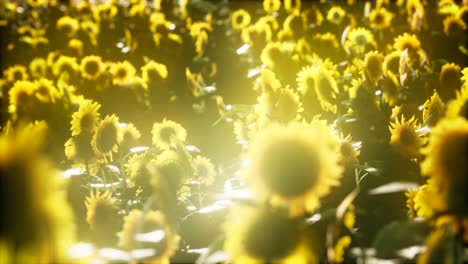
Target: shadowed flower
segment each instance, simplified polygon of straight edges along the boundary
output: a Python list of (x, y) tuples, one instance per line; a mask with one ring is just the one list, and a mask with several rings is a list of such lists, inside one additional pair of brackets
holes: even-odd
[(279, 11), (279, 10), (281, 6), (281, 1), (279, 0), (263, 0), (263, 8), (267, 13), (271, 13)]
[(350, 30), (347, 36), (344, 46), (347, 50), (353, 53), (358, 54), (364, 54), (369, 50), (377, 48), (377, 44), (374, 39), (372, 32), (367, 29), (360, 27), (354, 28)]
[(108, 190), (102, 193), (98, 191), (91, 193), (90, 196), (86, 197), (85, 203), (87, 210), (86, 220), (92, 230), (99, 231), (100, 234), (106, 234), (112, 237), (116, 234), (109, 234), (103, 231), (113, 231), (108, 229), (112, 226), (109, 221), (114, 221), (118, 216), (117, 212), (118, 208), (114, 201), (116, 200), (111, 197), (111, 192)]
[(78, 20), (69, 16), (64, 16), (57, 20), (57, 21), (56, 25), (57, 29), (61, 32), (67, 37), (72, 37), (76, 34), (79, 29), (79, 24)]
[(22, 65), (13, 65), (4, 71), (4, 75), (6, 76), (6, 80), (11, 83), (13, 84), (14, 83), (17, 81), (26, 81), (28, 78), (28, 76), (26, 68)]
[(54, 63), (52, 68), (52, 72), (55, 76), (59, 76), (63, 74), (63, 73), (67, 73), (69, 75), (73, 74), (79, 70), (79, 66), (75, 57), (72, 57), (61, 55)]
[(439, 89), (439, 93), (441, 97), (445, 102), (455, 97), (456, 91), (460, 89), (461, 85), (462, 85), (461, 80), (462, 75), (460, 66), (453, 63), (447, 63), (442, 66), (439, 77), (440, 85), (441, 89)]
[(152, 130), (152, 141), (155, 146), (161, 149), (168, 149), (173, 146), (174, 140), (179, 141), (183, 143), (186, 140), (187, 134), (184, 128), (179, 124), (175, 122), (168, 120), (164, 119), (161, 123), (154, 122)]
[(99, 103), (90, 100), (86, 100), (80, 104), (80, 107), (78, 111), (73, 113), (72, 116), (71, 126), (72, 136), (77, 135), (84, 131), (90, 133), (94, 133), (98, 124), (100, 116), (99, 111), (100, 107), (101, 107)]
[(461, 37), (465, 35), (467, 26), (463, 20), (454, 16), (449, 16), (445, 18), (443, 22), (444, 30), (443, 29), (444, 34), (450, 37)]
[(29, 65), (29, 69), (32, 76), (32, 77), (37, 78), (42, 78), (46, 76), (47, 70), (47, 63), (45, 59), (43, 58), (36, 58), (32, 60)]
[(151, 60), (141, 67), (142, 75), (142, 77), (146, 82), (151, 83), (157, 83), (157, 82), (168, 78), (168, 71), (166, 65), (158, 63), (152, 60)]
[(99, 122), (91, 143), (94, 151), (101, 156), (112, 156), (112, 152), (116, 152), (118, 147), (119, 136), (118, 119), (115, 115), (107, 116)]
[(192, 162), (193, 163), (195, 180), (196, 179), (198, 180), (206, 186), (212, 185), (215, 179), (216, 173), (215, 167), (209, 159), (205, 157), (199, 156), (195, 157)]
[(417, 131), (421, 127), (417, 123), (414, 116), (406, 121), (403, 115), (400, 120), (398, 119), (391, 123), (389, 127), (391, 134), (390, 144), (394, 150), (402, 156), (410, 159), (419, 157), (420, 149), (425, 143), (426, 139), (420, 136)]
[(309, 248), (306, 240), (302, 239), (300, 227), (295, 219), (290, 219), (285, 215), (266, 208), (249, 208), (245, 206), (239, 206), (232, 209), (224, 226), (226, 237), (224, 244), (224, 249), (228, 254), (232, 263), (280, 263), (284, 264), (291, 263), (316, 263), (318, 259), (313, 250)]
[(444, 105), (437, 92), (435, 90), (433, 96), (427, 100), (426, 101), (423, 106), (423, 120), (425, 124), (432, 127), (432, 126), (436, 125), (439, 120), (443, 118), (444, 112)]
[(447, 108), (446, 116), (451, 118), (456, 117), (462, 117), (468, 120), (468, 86), (466, 83), (461, 89), (460, 91), (456, 91), (456, 99), (451, 101)]
[(365, 55), (364, 64), (366, 70), (369, 75), (374, 83), (377, 83), (380, 78), (382, 74), (383, 69), (382, 64), (384, 60), (384, 56), (380, 53), (377, 51), (373, 51), (369, 52)]
[(133, 147), (137, 146), (141, 137), (141, 134), (137, 128), (131, 123), (130, 123), (125, 126), (120, 128), (119, 133), (120, 133), (119, 140), (120, 138), (119, 144), (119, 148), (121, 149), (128, 150)]

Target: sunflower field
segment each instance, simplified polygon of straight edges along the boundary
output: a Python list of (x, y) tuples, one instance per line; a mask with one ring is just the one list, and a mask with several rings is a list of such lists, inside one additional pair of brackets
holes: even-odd
[(468, 263), (468, 0), (301, 0), (4, 0), (0, 5), (0, 263), (317, 263)]

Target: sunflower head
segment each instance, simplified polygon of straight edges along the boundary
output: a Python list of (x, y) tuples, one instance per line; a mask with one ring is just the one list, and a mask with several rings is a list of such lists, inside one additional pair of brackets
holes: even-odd
[(338, 153), (339, 157), (338, 159), (340, 164), (344, 166), (345, 167), (349, 167), (349, 166), (357, 163), (358, 161), (358, 157), (361, 151), (354, 146), (350, 135), (346, 136), (341, 135), (340, 137), (339, 144), (339, 151)]
[(369, 17), (370, 27), (374, 29), (384, 29), (389, 27), (393, 18), (393, 14), (382, 7), (383, 8), (378, 8), (374, 9), (370, 12)]
[(92, 230), (97, 230), (108, 229), (109, 225), (109, 220), (117, 219), (117, 214), (118, 208), (114, 200), (111, 196), (111, 192), (108, 191), (101, 193), (98, 191), (90, 193), (90, 196), (86, 197), (85, 203), (87, 210), (86, 221), (90, 226)]
[(6, 76), (6, 80), (10, 83), (12, 84), (18, 81), (26, 81), (28, 78), (26, 67), (22, 65), (13, 65), (4, 71), (4, 75)]
[(63, 187), (65, 183), (58, 170), (54, 168), (51, 161), (41, 154), (42, 149), (47, 130), (43, 123), (35, 123), (37, 124), (21, 125), (8, 131), (0, 133), (0, 172), (2, 180), (2, 188), (7, 188), (0, 193), (0, 199), (5, 202), (1, 205), (2, 221), (1, 231), (2, 241), (13, 246), (6, 252), (2, 250), (2, 258), (11, 254), (13, 263), (22, 263), (26, 260), (20, 256), (30, 257), (31, 262), (54, 263), (62, 263), (67, 262), (66, 255), (68, 248), (74, 240), (74, 229), (72, 211), (67, 202)]
[(8, 93), (9, 97), (9, 112), (18, 114), (29, 108), (32, 102), (32, 98), (34, 90), (34, 83), (27, 81), (17, 81), (9, 91)]
[(292, 33), (292, 35), (298, 38), (298, 37), (302, 37), (307, 28), (307, 18), (305, 14), (298, 12), (300, 11), (296, 11), (288, 15), (288, 16), (285, 20), (283, 26), (283, 30), (285, 30), (288, 32)]
[(34, 82), (34, 91), (33, 89), (34, 94), (39, 101), (43, 103), (53, 103), (60, 98), (60, 93), (50, 80), (42, 78)]
[(372, 32), (365, 28), (359, 27), (358, 28), (354, 28), (349, 31), (347, 38), (344, 45), (346, 49), (352, 53), (360, 55), (364, 54), (368, 51), (377, 47), (377, 43), (376, 43)]
[[(172, 229), (166, 219), (166, 216), (160, 211), (152, 211), (144, 212), (134, 209), (128, 215), (124, 217), (124, 222), (122, 230), (119, 234), (120, 238), (119, 243), (119, 247), (129, 250), (134, 250), (140, 248), (152, 248), (155, 250), (155, 254), (149, 258), (143, 261), (153, 263), (169, 263), (170, 258), (176, 251), (179, 245), (180, 238)], [(144, 235), (148, 234), (152, 234), (154, 239), (150, 241), (144, 239)]]
[(120, 137), (119, 128), (119, 123), (118, 118), (115, 115), (107, 116), (99, 122), (92, 140), (92, 146), (97, 155), (104, 156), (112, 155), (112, 152), (116, 152), (118, 147), (119, 135)]
[(439, 92), (442, 98), (447, 101), (455, 97), (456, 91), (459, 90), (462, 85), (461, 80), (462, 75), (460, 66), (453, 63), (447, 63), (442, 66), (439, 77), (441, 89), (440, 88)]
[(391, 71), (387, 71), (386, 76), (382, 79), (382, 83), (384, 100), (387, 103), (391, 106), (395, 105), (399, 102), (400, 98), (401, 86), (395, 74), (394, 75)]
[(366, 70), (369, 75), (375, 83), (377, 83), (381, 76), (383, 71), (383, 66), (384, 56), (380, 53), (377, 51), (373, 51), (369, 52), (365, 55), (364, 64)]
[(411, 57), (415, 55), (417, 53), (421, 46), (421, 44), (417, 36), (413, 34), (411, 34), (405, 33), (395, 38), (393, 46), (395, 50), (402, 51), (407, 50)]
[(71, 129), (73, 136), (80, 134), (82, 132), (94, 133), (98, 124), (100, 116), (99, 111), (100, 107), (101, 107), (99, 103), (90, 100), (86, 100), (82, 103), (81, 103), (78, 111), (72, 114)]
[(113, 84), (118, 85), (125, 85), (129, 84), (135, 75), (136, 71), (134, 67), (130, 62), (126, 61), (121, 61), (123, 62), (117, 62), (112, 64), (110, 68), (110, 71), (112, 76), (112, 80)]
[(468, 143), (468, 121), (460, 117), (457, 118), (443, 119), (432, 129), (429, 139), (429, 145), (422, 151), (426, 156), (425, 160), (421, 163), (421, 168), (422, 174), (428, 176), (435, 181), (436, 186), (439, 186), (445, 194), (452, 190), (453, 191), (458, 187), (462, 188), (461, 192), (453, 192), (458, 194), (462, 193), (466, 193), (466, 176), (468, 172), (468, 155), (466, 147)]
[(383, 72), (386, 74), (389, 70), (392, 74), (396, 75), (399, 75), (400, 63), (401, 51), (396, 50), (386, 55), (384, 60), (383, 63)]
[(287, 127), (272, 125), (259, 132), (250, 147), (248, 157), (252, 164), (247, 171), (247, 179), (254, 189), (255, 193), (260, 197), (269, 198), (281, 204), (289, 202), (291, 214), (315, 210), (319, 204), (318, 199), (327, 194), (332, 186), (338, 185), (342, 169), (337, 164), (337, 154), (330, 144), (332, 137), (330, 132), (317, 125), (308, 126), (295, 123), (291, 123)]
[(68, 37), (72, 37), (76, 34), (79, 29), (79, 24), (78, 20), (69, 16), (64, 16), (57, 20), (56, 27), (63, 34)]
[(240, 30), (245, 28), (250, 24), (251, 18), (249, 13), (243, 9), (239, 9), (231, 13), (231, 22), (232, 28), (237, 29), (235, 30)]
[(461, 89), (460, 91), (456, 91), (456, 99), (451, 101), (447, 109), (446, 116), (451, 118), (460, 116), (468, 120), (468, 85), (465, 84)]
[(419, 157), (420, 149), (425, 143), (426, 139), (420, 136), (417, 131), (421, 126), (416, 121), (414, 116), (406, 121), (403, 115), (400, 120), (396, 118), (396, 121), (391, 123), (389, 127), (391, 132), (391, 138), (390, 143), (393, 149), (402, 156), (410, 159)]
[(263, 0), (263, 8), (265, 12), (269, 13), (278, 12), (281, 7), (281, 1), (279, 0)]
[(69, 139), (65, 144), (65, 154), (68, 160), (71, 160), (77, 162), (84, 162), (92, 160), (95, 156), (91, 143), (92, 141), (93, 134), (87, 132), (83, 132)]
[(65, 73), (69, 75), (71, 75), (75, 73), (79, 70), (79, 65), (78, 65), (76, 57), (72, 57), (61, 55), (60, 56), (55, 62), (52, 68), (52, 71), (55, 76), (59, 76)]
[(155, 174), (151, 181), (154, 188), (159, 191), (167, 191), (171, 192), (176, 193), (185, 181), (187, 175), (183, 160), (181, 156), (177, 152), (170, 150), (166, 150), (156, 157), (155, 163), (151, 163), (150, 171)]
[(467, 27), (464, 21), (460, 18), (453, 16), (449, 16), (445, 18), (443, 22), (444, 30), (443, 29), (444, 34), (448, 36), (449, 37), (456, 38), (464, 36), (466, 32)]
[(155, 146), (161, 149), (168, 149), (177, 141), (181, 142), (185, 142), (187, 135), (186, 130), (179, 124), (175, 122), (168, 120), (164, 119), (161, 123), (157, 123), (157, 122), (153, 124), (152, 133), (152, 141)]
[(168, 71), (166, 65), (162, 64), (156, 62), (151, 60), (142, 67), (141, 66), (142, 76), (143, 78), (146, 82), (151, 83), (156, 83), (162, 80), (167, 79), (168, 75)]
[(243, 42), (258, 48), (258, 49), (262, 49), (272, 38), (272, 27), (267, 23), (259, 23), (261, 22), (254, 24), (247, 27), (242, 30), (241, 37), (243, 41)]
[(427, 183), (419, 187), (419, 188), (414, 195), (413, 202), (413, 207), (418, 217), (430, 218), (438, 212), (442, 212), (446, 210), (446, 205), (445, 201), (444, 196), (440, 189), (433, 180), (429, 180)]
[(47, 63), (45, 59), (43, 58), (36, 58), (32, 60), (29, 65), (29, 69), (31, 74), (34, 78), (42, 78), (46, 76), (47, 70)]
[(100, 77), (103, 72), (105, 68), (105, 65), (102, 61), (101, 57), (93, 55), (91, 55), (84, 57), (81, 61), (80, 65), (80, 69), (82, 77), (89, 80), (95, 80)]
[(131, 122), (123, 127), (121, 127), (119, 133), (120, 133), (119, 142), (119, 147), (122, 149), (128, 150), (133, 147), (137, 146), (141, 137), (141, 133)]
[(299, 97), (291, 88), (285, 87), (287, 88), (281, 88), (271, 93), (265, 92), (259, 98), (259, 110), (260, 114), (266, 118), (272, 120), (276, 120), (285, 123), (301, 118), (300, 117), (299, 113), (302, 112), (302, 104), (299, 99)]
[(205, 157), (199, 156), (198, 156), (191, 162), (193, 163), (195, 178), (199, 180), (202, 183), (207, 186), (212, 185), (215, 179), (216, 173), (215, 167), (209, 159)]
[(426, 101), (423, 106), (423, 117), (424, 123), (428, 125), (429, 126), (433, 126), (443, 117), (444, 113), (444, 105), (437, 92), (435, 90), (434, 93), (432, 97), (427, 100)]
[(284, 7), (287, 12), (292, 13), (297, 10), (300, 10), (301, 6), (301, 0), (285, 0), (284, 3)]
[(338, 89), (337, 84), (332, 72), (324, 67), (319, 67), (315, 73), (314, 79), (315, 83), (314, 82), (315, 91), (319, 100), (321, 106), (323, 110), (331, 112), (336, 113), (336, 94), (338, 93)]
[(345, 10), (342, 7), (338, 6), (333, 6), (328, 10), (327, 14), (326, 19), (330, 22), (337, 25), (341, 24), (346, 14)]
[(138, 187), (145, 193), (151, 193), (151, 180), (152, 176), (150, 172), (147, 168), (147, 165), (153, 160), (153, 156), (145, 153), (143, 154), (135, 155), (129, 158), (128, 162), (125, 165), (125, 169), (127, 174), (130, 181), (129, 186), (132, 187)]

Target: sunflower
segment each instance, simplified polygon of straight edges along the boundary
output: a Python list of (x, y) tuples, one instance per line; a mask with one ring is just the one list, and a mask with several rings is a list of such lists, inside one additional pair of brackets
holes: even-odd
[(394, 150), (402, 156), (410, 159), (419, 157), (420, 149), (425, 143), (426, 139), (420, 136), (417, 131), (421, 127), (417, 123), (414, 116), (407, 121), (403, 115), (400, 120), (396, 119), (395, 122), (392, 122), (389, 127), (391, 134), (390, 144)]
[(447, 101), (455, 97), (456, 91), (459, 90), (462, 85), (461, 79), (462, 75), (460, 66), (456, 64), (452, 63), (447, 63), (442, 66), (439, 77), (440, 84), (441, 90), (440, 88), (439, 92), (442, 98)]
[(101, 156), (105, 156), (112, 155), (112, 152), (116, 152), (118, 147), (119, 136), (118, 119), (115, 115), (107, 116), (99, 122), (91, 143), (94, 151)]
[(9, 97), (9, 112), (18, 114), (18, 111), (29, 107), (31, 102), (32, 97), (34, 88), (34, 83), (27, 81), (17, 81), (9, 91), (8, 93)]
[[(298, 38), (303, 36), (307, 28), (307, 18), (304, 13), (300, 13), (299, 11), (295, 11), (295, 12), (289, 14), (285, 20), (283, 24), (283, 30), (294, 37)], [(280, 39), (279, 35), (277, 39)], [(280, 33), (279, 31), (278, 36)]]
[(71, 126), (72, 136), (77, 135), (84, 131), (85, 132), (94, 133), (98, 124), (100, 115), (98, 112), (101, 106), (99, 103), (90, 100), (86, 100), (80, 104), (79, 110), (72, 114)]
[(84, 57), (81, 61), (80, 65), (80, 69), (82, 77), (89, 80), (96, 80), (103, 72), (105, 68), (105, 64), (102, 61), (101, 57), (92, 55), (91, 55)]
[(263, 0), (263, 8), (265, 12), (269, 13), (278, 12), (281, 6), (281, 1), (279, 0)]
[(145, 81), (149, 83), (156, 83), (161, 80), (166, 79), (168, 75), (168, 71), (166, 65), (160, 63), (154, 62), (156, 61), (151, 60), (141, 67), (142, 76)]
[(423, 122), (429, 126), (433, 126), (436, 125), (439, 120), (443, 118), (444, 112), (444, 105), (437, 92), (435, 90), (433, 96), (424, 103), (423, 108)]
[(97, 44), (97, 37), (100, 31), (99, 25), (94, 22), (89, 20), (84, 20), (86, 21), (82, 21), (80, 25), (81, 31), (83, 31), (89, 38), (92, 44), (92, 45), (96, 46)]
[(72, 57), (61, 55), (60, 55), (53, 65), (52, 69), (52, 73), (56, 76), (60, 76), (64, 73), (68, 73), (66, 74), (71, 75), (79, 70), (79, 66), (77, 62), (77, 58), (76, 57)]
[[(145, 259), (144, 262), (154, 263), (169, 264), (171, 256), (174, 255), (179, 245), (180, 238), (170, 227), (165, 215), (160, 211), (151, 211), (143, 212), (134, 208), (128, 215), (124, 217), (124, 222), (122, 230), (119, 234), (120, 238), (118, 246), (128, 250), (135, 250), (143, 246), (147, 248), (150, 246), (155, 248), (155, 255), (149, 259)], [(155, 235), (156, 241), (139, 240), (146, 234), (151, 234), (161, 233), (161, 237)]]
[(396, 50), (386, 55), (384, 60), (383, 63), (383, 73), (386, 74), (389, 70), (393, 75), (397, 75), (399, 74), (400, 64), (401, 51)]
[(147, 165), (153, 161), (153, 156), (144, 152), (143, 154), (135, 155), (131, 156), (128, 161), (125, 165), (125, 170), (129, 180), (129, 187), (133, 187), (137, 186), (145, 193), (151, 193), (151, 181), (152, 175), (148, 169), (147, 170)]
[(88, 132), (84, 132), (71, 138), (64, 144), (65, 148), (65, 154), (68, 160), (79, 162), (87, 162), (93, 160), (95, 157), (93, 149), (91, 144), (92, 140), (93, 134)]
[(17, 81), (26, 81), (28, 78), (26, 67), (22, 65), (13, 65), (4, 71), (4, 75), (6, 76), (6, 80), (12, 84), (16, 82)]
[(301, 11), (300, 10), (301, 6), (301, 0), (285, 0), (284, 3), (284, 7), (287, 12), (292, 13), (297, 10)]
[(246, 28), (250, 23), (251, 22), (251, 18), (249, 13), (243, 9), (239, 9), (231, 13), (231, 24), (234, 29), (238, 30)]
[[(421, 170), (422, 174), (430, 177), (434, 182), (445, 193), (452, 191), (457, 187), (462, 188), (466, 188), (466, 175), (468, 175), (468, 157), (466, 151), (466, 147), (468, 143), (468, 121), (460, 117), (449, 119), (443, 119), (432, 129), (429, 140), (429, 145), (421, 152), (427, 156), (421, 164)], [(461, 193), (467, 193), (463, 189)], [(453, 194), (461, 194), (458, 191)]]
[(304, 211), (311, 212), (319, 206), (319, 198), (327, 194), (331, 187), (339, 184), (342, 168), (338, 166), (338, 158), (334, 148), (330, 147), (332, 135), (317, 125), (308, 126), (297, 123), (292, 123), (287, 126), (272, 125), (259, 132), (250, 147), (248, 155), (251, 165), (247, 170), (246, 177), (257, 195), (262, 198), (271, 198), (273, 202), (280, 204), (290, 204), (290, 214), (295, 215)]
[(98, 192), (100, 191), (93, 192), (85, 199), (85, 203), (87, 211), (86, 220), (92, 230), (98, 230), (102, 234), (111, 233), (107, 235), (115, 236), (110, 232), (101, 232), (104, 231), (112, 231), (112, 224), (110, 221), (115, 221), (118, 217), (118, 213), (117, 215), (118, 208), (116, 204), (116, 200), (111, 197), (111, 192), (108, 190), (102, 193)]
[(79, 39), (73, 38), (75, 39), (71, 39), (68, 43), (68, 49), (71, 51), (74, 56), (81, 57), (83, 53), (83, 42)]
[(450, 102), (450, 103), (447, 108), (446, 116), (451, 118), (458, 117), (462, 117), (466, 119), (468, 119), (468, 85), (465, 84), (461, 89), (460, 91), (456, 91), (456, 99)]
[(412, 55), (410, 54), (417, 54), (417, 51), (421, 48), (421, 44), (417, 36), (413, 34), (403, 33), (405, 34), (400, 35), (394, 39), (394, 43), (393, 46), (395, 50), (401, 51), (408, 50), (408, 51), (411, 57)]
[(263, 93), (259, 98), (259, 113), (268, 119), (277, 120), (281, 122), (286, 123), (300, 118), (300, 113), (303, 111), (299, 96), (291, 89), (287, 87), (285, 88), (281, 88), (277, 90), (272, 93)]
[(381, 76), (383, 71), (383, 66), (384, 56), (380, 53), (377, 51), (373, 51), (369, 52), (365, 55), (364, 64), (366, 71), (369, 75), (374, 83), (377, 83)]
[(133, 147), (137, 146), (138, 143), (141, 137), (141, 134), (137, 128), (131, 123), (130, 123), (120, 128), (120, 135), (119, 140), (120, 138), (119, 144), (120, 148), (127, 150)]
[(53, 103), (60, 98), (60, 93), (50, 80), (42, 78), (40, 79), (35, 81), (34, 84), (33, 92), (36, 97), (40, 102), (45, 103)]
[(193, 164), (195, 177), (197, 179), (206, 186), (212, 185), (215, 179), (216, 173), (215, 167), (209, 159), (205, 157), (199, 156), (192, 160)]
[(360, 54), (365, 54), (368, 50), (372, 49), (377, 48), (377, 44), (374, 39), (372, 32), (367, 29), (360, 27), (354, 28), (350, 30), (345, 41), (344, 46), (347, 50), (353, 53)]
[(353, 145), (351, 135), (346, 135), (348, 136), (341, 135), (339, 140), (339, 144), (338, 159), (339, 163), (345, 167), (349, 167), (351, 165), (358, 163), (358, 159), (356, 158), (360, 155), (360, 150), (356, 149)]
[(161, 149), (169, 149), (173, 144), (175, 142), (179, 141), (183, 143), (186, 139), (187, 135), (186, 130), (179, 124), (175, 122), (168, 120), (164, 119), (161, 123), (157, 123), (157, 122), (153, 124), (152, 133), (152, 141), (155, 146)]
[(336, 114), (336, 95), (338, 92), (338, 88), (335, 80), (333, 76), (328, 69), (323, 67), (319, 67), (315, 73), (314, 79), (314, 83), (315, 91), (319, 100), (321, 106), (323, 110), (332, 112)]
[(254, 24), (247, 27), (242, 30), (241, 37), (243, 42), (248, 44), (259, 48), (263, 48), (266, 44), (270, 42), (272, 38), (272, 28), (270, 24), (264, 23), (258, 23)]
[(377, 30), (382, 29), (388, 28), (391, 24), (391, 22), (393, 18), (393, 14), (385, 9), (386, 8), (378, 8), (374, 9), (370, 12), (369, 17), (370, 27)]
[(415, 194), (413, 199), (414, 209), (418, 217), (428, 218), (428, 219), (432, 217), (435, 213), (445, 211), (446, 209), (445, 201), (443, 195), (438, 187), (434, 181), (430, 180), (424, 185), (420, 186)]
[(232, 263), (318, 263), (318, 256), (314, 254), (315, 250), (312, 249), (301, 229), (296, 219), (290, 219), (286, 216), (280, 213), (267, 208), (251, 208), (244, 206), (237, 206), (231, 210), (224, 225), (224, 230), (226, 238), (224, 245), (224, 249), (228, 254)]
[(395, 74), (394, 75), (391, 71), (387, 71), (386, 75), (382, 80), (382, 84), (384, 101), (390, 105), (391, 106), (395, 106), (398, 102), (400, 99), (400, 95), (401, 87), (399, 82)]
[(99, 22), (103, 20), (110, 20), (116, 16), (118, 12), (118, 9), (116, 5), (115, 6), (112, 2), (108, 2), (106, 3), (97, 5), (92, 9), (94, 10), (93, 14), (95, 21)]
[(187, 175), (187, 169), (182, 158), (177, 152), (170, 150), (165, 150), (157, 157), (154, 163), (149, 167), (150, 171), (154, 173), (156, 177), (152, 177), (151, 182), (152, 186), (158, 191), (176, 193), (180, 189), (181, 185), (185, 182)]
[(324, 18), (323, 15), (317, 7), (314, 6), (304, 11), (304, 15), (305, 15), (310, 26), (311, 25), (318, 26), (322, 23)]
[(29, 65), (29, 69), (32, 76), (32, 77), (37, 78), (41, 78), (46, 76), (47, 72), (47, 63), (45, 59), (43, 58), (36, 58), (32, 60)]
[(67, 37), (72, 37), (78, 32), (79, 28), (80, 25), (78, 20), (69, 16), (63, 16), (57, 20), (56, 27), (59, 31), (63, 32), (63, 34)]
[(344, 261), (344, 257), (345, 251), (349, 246), (351, 243), (351, 237), (347, 235), (339, 238), (334, 247), (334, 262), (337, 263), (343, 263)]
[(47, 0), (28, 0), (27, 2), (29, 6), (36, 8), (38, 7), (45, 6), (49, 3), (48, 2)]
[(41, 154), (47, 132), (47, 128), (44, 122), (26, 125), (22, 125), (11, 129), (6, 134), (4, 129), (0, 134), (0, 168), (2, 180), (2, 188), (6, 188), (0, 194), (2, 205), (0, 211), (2, 215), (2, 230), (1, 241), (9, 245), (8, 250), (2, 252), (2, 261), (6, 255), (11, 255), (10, 263), (24, 263), (25, 259), (29, 263), (68, 263), (67, 251), (74, 241), (74, 228), (72, 210), (67, 202), (63, 187), (65, 183), (59, 171), (54, 168), (53, 163)]
[(129, 84), (136, 73), (136, 71), (134, 67), (131, 63), (127, 61), (113, 63), (111, 63), (110, 72), (112, 76), (112, 81), (114, 85), (125, 85)]
[(443, 22), (444, 30), (443, 29), (444, 34), (450, 37), (460, 37), (465, 35), (467, 26), (463, 20), (454, 16), (449, 16), (445, 18)]
[(261, 74), (260, 78), (257, 79), (255, 83), (254, 90), (259, 91), (263, 93), (267, 93), (276, 92), (281, 87), (281, 83), (277, 80), (275, 75), (272, 71), (268, 69), (264, 69)]
[(336, 49), (339, 47), (339, 43), (335, 35), (329, 32), (327, 32), (323, 34), (318, 33), (314, 35), (313, 39), (318, 41), (319, 45), (319, 47), (325, 47), (329, 48)]
[(341, 24), (346, 14), (345, 10), (342, 7), (338, 6), (333, 6), (328, 10), (327, 14), (326, 19), (330, 22), (337, 25)]

